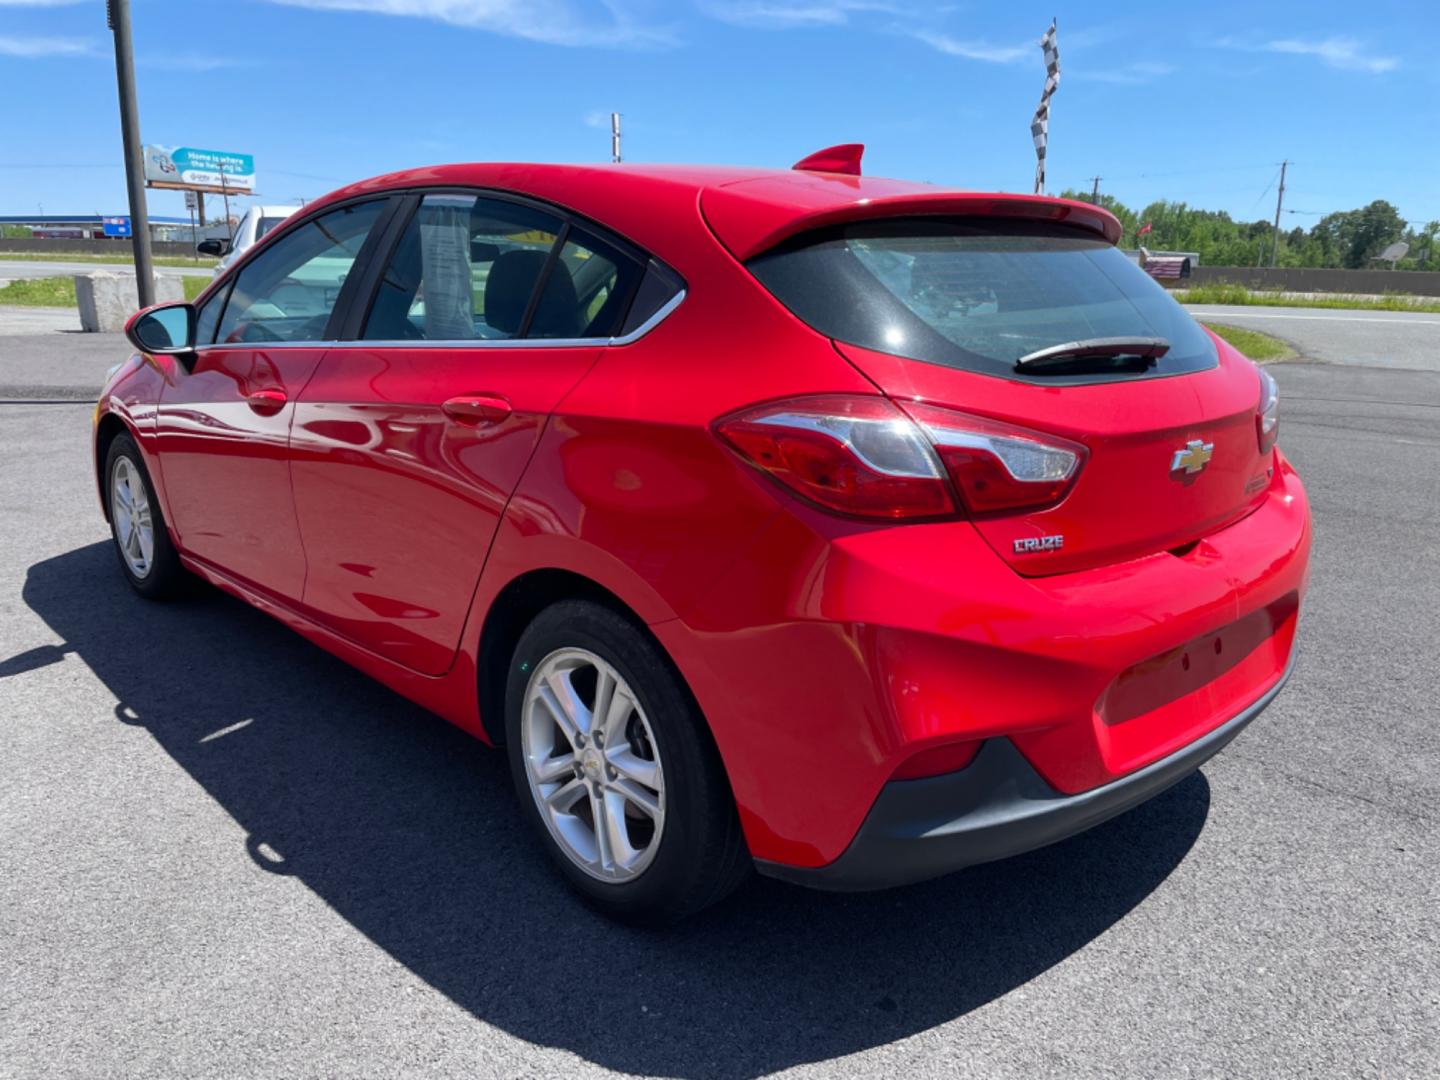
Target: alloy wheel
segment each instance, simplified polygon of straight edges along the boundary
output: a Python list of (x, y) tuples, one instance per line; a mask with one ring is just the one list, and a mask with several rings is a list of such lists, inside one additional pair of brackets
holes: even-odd
[(587, 649), (567, 648), (550, 653), (530, 674), (521, 721), (522, 753), (530, 789), (553, 840), (574, 864), (597, 879), (609, 882), (629, 881), (644, 872), (656, 856), (665, 823), (664, 780), (653, 732), (635, 694), (615, 667)]
[(138, 468), (128, 457), (121, 456), (116, 458), (112, 469), (110, 487), (110, 504), (117, 542), (121, 555), (130, 571), (136, 578), (143, 579), (149, 574), (155, 556), (155, 540), (152, 511), (143, 479)]

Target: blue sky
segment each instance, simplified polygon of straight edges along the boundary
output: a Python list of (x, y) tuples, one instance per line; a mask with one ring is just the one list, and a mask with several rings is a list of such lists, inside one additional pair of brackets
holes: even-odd
[[(1098, 173), (1102, 189), (1134, 205), (1169, 197), (1252, 220), (1273, 214), (1277, 163), (1290, 159), (1286, 227), (1314, 224), (1318, 214), (1386, 197), (1413, 221), (1440, 218), (1440, 67), (1433, 58), (1434, 21), (1422, 3), (1089, 3), (927, 4), (890, 0), (132, 0), (144, 141), (254, 153), (265, 203), (311, 198), (351, 180), (401, 167), (455, 160), (607, 161), (609, 110), (623, 112), (627, 160), (788, 165), (813, 149), (844, 140), (865, 142), (867, 172), (974, 189), (1028, 191), (1035, 168), (1028, 127), (1045, 75), (1038, 37), (1058, 15), (1063, 81), (1052, 103), (1049, 187), (1084, 186)], [(124, 211), (112, 46), (101, 0), (0, 0), (0, 214)], [(183, 214), (179, 194), (151, 192), (151, 213)]]

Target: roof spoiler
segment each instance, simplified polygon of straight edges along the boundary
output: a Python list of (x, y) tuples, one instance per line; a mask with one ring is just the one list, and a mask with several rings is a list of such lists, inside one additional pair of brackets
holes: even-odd
[(860, 176), (861, 172), (861, 160), (865, 146), (856, 142), (836, 145), (814, 152), (792, 165), (792, 170), (833, 173)]

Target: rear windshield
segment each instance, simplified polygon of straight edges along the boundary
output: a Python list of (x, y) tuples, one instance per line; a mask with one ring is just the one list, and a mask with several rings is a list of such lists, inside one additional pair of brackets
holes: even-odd
[(828, 337), (874, 350), (980, 373), (1051, 383), (1138, 377), (1134, 374), (1057, 377), (1020, 375), (1013, 366), (1019, 357), (1050, 346), (1090, 338), (1163, 337), (1171, 349), (1141, 378), (1179, 374), (1215, 366), (1219, 362), (1212, 342), (1191, 317), (1152, 278), (1112, 245), (1088, 232), (1058, 225), (1001, 219), (913, 218), (855, 223), (806, 234), (751, 260), (747, 265), (760, 282), (802, 320)]

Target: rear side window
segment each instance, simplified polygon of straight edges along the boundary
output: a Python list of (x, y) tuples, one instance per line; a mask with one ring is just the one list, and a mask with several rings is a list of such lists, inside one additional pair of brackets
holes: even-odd
[(1087, 232), (1063, 226), (1002, 219), (914, 219), (854, 223), (802, 236), (751, 260), (747, 266), (762, 284), (803, 321), (827, 336), (870, 349), (979, 373), (1022, 379), (1013, 366), (1019, 357), (1046, 347), (1088, 338), (1164, 337), (1171, 348), (1145, 376), (1172, 375), (1216, 366), (1218, 359), (1208, 335), (1145, 272), (1107, 242)]
[(677, 296), (681, 293), (684, 287), (680, 278), (662, 264), (653, 258), (648, 261), (644, 274), (620, 332), (622, 336), (636, 332)]
[(602, 241), (576, 228), (571, 228), (542, 294), (526, 336), (538, 338), (593, 338), (610, 337), (616, 332), (643, 273), (639, 264)]
[(565, 339), (609, 338), (618, 330), (644, 273), (640, 263), (607, 242), (538, 208), (482, 196), (434, 194), (424, 197), (387, 266), (361, 337), (367, 340), (482, 340), (518, 338)]
[(425, 197), (405, 230), (385, 270), (362, 335), (363, 339), (392, 341), (505, 339), (519, 336), (538, 282), (547, 266), (562, 226), (559, 218), (530, 207), (499, 200), (466, 195), (434, 194)]

